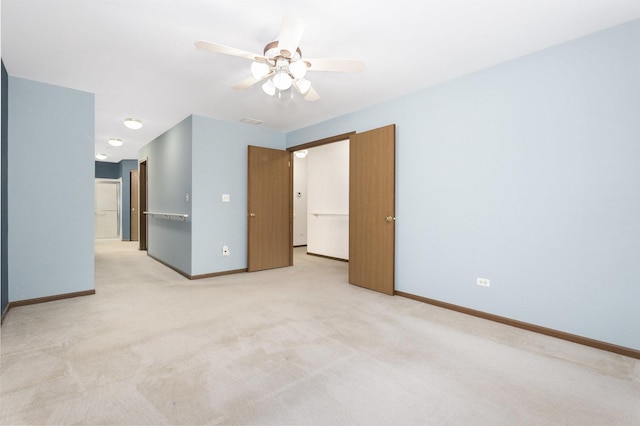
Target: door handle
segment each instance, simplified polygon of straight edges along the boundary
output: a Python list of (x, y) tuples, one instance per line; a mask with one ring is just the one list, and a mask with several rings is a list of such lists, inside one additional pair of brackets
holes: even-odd
[(391, 216), (386, 216), (385, 219), (386, 222), (391, 222), (395, 220), (395, 217)]
[(257, 215), (254, 213), (249, 213), (250, 218), (251, 217), (255, 217)]

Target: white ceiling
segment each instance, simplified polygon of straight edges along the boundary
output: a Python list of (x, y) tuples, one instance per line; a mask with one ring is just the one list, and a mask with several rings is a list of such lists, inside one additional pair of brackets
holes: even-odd
[[(328, 0), (317, 1), (291, 0), (2, 0), (2, 58), (10, 75), (95, 93), (95, 150), (109, 154), (108, 162), (137, 158), (137, 150), (192, 113), (235, 123), (246, 117), (265, 121), (261, 126), (288, 132), (555, 45), (609, 27), (640, 18), (640, 1), (636, 0)], [(283, 15), (293, 15), (304, 20), (307, 27), (300, 46), (304, 57), (352, 58), (365, 60), (365, 71), (355, 74), (309, 72), (308, 78), (322, 98), (313, 104), (298, 98), (283, 100), (266, 96), (257, 85), (239, 92), (229, 86), (249, 76), (250, 60), (197, 50), (193, 42), (202, 39), (258, 53), (279, 33)], [(125, 117), (141, 118), (145, 126), (136, 132), (121, 125)], [(120, 137), (126, 145), (114, 149), (107, 144), (107, 137)]]

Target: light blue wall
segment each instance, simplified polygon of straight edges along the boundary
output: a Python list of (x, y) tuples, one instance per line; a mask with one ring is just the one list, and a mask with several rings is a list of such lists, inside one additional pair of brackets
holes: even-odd
[[(266, 129), (237, 123), (225, 122), (199, 116), (193, 116), (193, 194), (192, 275), (205, 274), (247, 268), (247, 159), (248, 145), (253, 145), (279, 149), (285, 149), (285, 134)], [(230, 256), (222, 256), (222, 245), (228, 245)], [(228, 204), (221, 201), (222, 194), (229, 194), (231, 200)]]
[[(363, 131), (391, 123), (397, 123), (397, 190), (396, 289), (401, 291), (640, 350), (640, 284), (640, 64), (640, 21), (635, 21), (401, 98), (287, 134), (287, 147), (353, 130)], [(477, 287), (476, 277), (490, 278), (491, 288)]]
[(139, 159), (147, 159), (147, 193), (148, 200), (147, 211), (169, 213), (188, 214), (190, 218), (186, 222), (155, 217), (148, 217), (148, 254), (185, 273), (191, 275), (191, 201), (186, 201), (186, 193), (192, 194), (192, 154), (192, 119), (189, 117), (184, 120), (142, 148), (139, 152)]
[(9, 76), (9, 157), (11, 161), (8, 173), (8, 189), (9, 301), (15, 301), (94, 289), (93, 225), (94, 181), (94, 95), (87, 93)]

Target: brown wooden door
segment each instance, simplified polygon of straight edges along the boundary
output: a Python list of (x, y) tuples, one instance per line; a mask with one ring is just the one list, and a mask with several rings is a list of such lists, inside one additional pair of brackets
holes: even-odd
[(292, 179), (291, 152), (253, 146), (249, 146), (248, 153), (248, 257), (247, 262), (249, 271), (255, 271), (293, 265), (292, 236), (292, 202), (291, 191)]
[(147, 226), (148, 224), (147, 217), (144, 213), (147, 209), (147, 161), (139, 162), (139, 174), (138, 178), (139, 182), (139, 209), (141, 213), (140, 216), (139, 239), (139, 250), (147, 250)]
[(130, 170), (130, 207), (131, 205), (130, 214), (130, 241), (137, 241), (139, 237), (139, 232), (138, 234), (139, 226), (138, 189), (138, 170)]
[(395, 235), (395, 125), (390, 125), (385, 127), (350, 136), (349, 213), (349, 283), (391, 295), (394, 294), (394, 257)]

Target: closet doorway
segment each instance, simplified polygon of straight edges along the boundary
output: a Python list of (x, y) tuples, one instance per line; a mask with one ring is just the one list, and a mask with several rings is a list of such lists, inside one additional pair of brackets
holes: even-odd
[(347, 261), (349, 257), (349, 138), (342, 140), (294, 152), (294, 193), (293, 197), (294, 213), (294, 246), (306, 246), (307, 254)]
[[(348, 230), (347, 235), (339, 231), (341, 237), (348, 238), (349, 283), (390, 295), (394, 295), (395, 254), (395, 125), (390, 125), (358, 134), (354, 133), (346, 134), (289, 148), (288, 150), (294, 152), (336, 143), (348, 139), (348, 202), (346, 211), (332, 208), (324, 210), (320, 207), (323, 203), (308, 207), (307, 238), (307, 251), (313, 253), (309, 245), (314, 235), (310, 235), (313, 221), (320, 223), (321, 217), (326, 222), (333, 220), (334, 230), (339, 230), (339, 218), (345, 215), (348, 219)], [(328, 257), (343, 258), (341, 254), (337, 256), (326, 255)], [(298, 194), (294, 189), (294, 203)], [(313, 187), (313, 183), (307, 182), (307, 185)]]
[(289, 148), (285, 151), (249, 146), (248, 189), (248, 270), (253, 271), (293, 265), (293, 165), (290, 158), (292, 152), (343, 140), (349, 137), (349, 283), (390, 295), (394, 295), (395, 257), (395, 124), (357, 134), (352, 133)]

